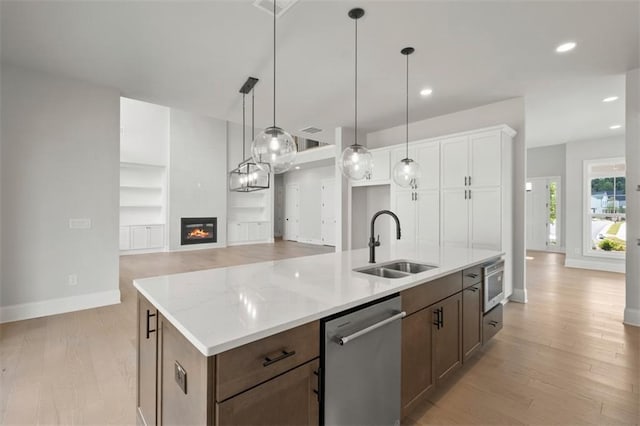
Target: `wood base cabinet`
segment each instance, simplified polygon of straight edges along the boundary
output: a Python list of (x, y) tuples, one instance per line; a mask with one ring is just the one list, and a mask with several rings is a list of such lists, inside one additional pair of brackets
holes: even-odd
[(423, 309), (402, 319), (402, 367), (401, 388), (402, 416), (404, 417), (421, 398), (420, 397), (432, 389), (435, 384), (432, 373), (432, 329), (431, 324), (433, 315), (431, 309)]
[(437, 384), (443, 381), (460, 367), (462, 363), (461, 342), (462, 298), (461, 294), (457, 293), (432, 307), (431, 310), (434, 314), (433, 336), (433, 362), (434, 368), (433, 372)]
[(158, 313), (155, 307), (148, 302), (145, 298), (138, 295), (137, 306), (138, 317), (137, 338), (138, 347), (137, 356), (137, 415), (139, 424), (154, 425), (157, 421), (157, 379), (158, 357), (158, 338), (157, 325)]
[(465, 361), (471, 357), (482, 345), (482, 283), (478, 283), (463, 290), (462, 297), (463, 314), (462, 333), (463, 359)]

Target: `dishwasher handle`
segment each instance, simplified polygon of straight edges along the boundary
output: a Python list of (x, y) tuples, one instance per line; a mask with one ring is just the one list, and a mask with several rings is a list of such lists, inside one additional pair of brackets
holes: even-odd
[(399, 319), (406, 317), (406, 312), (402, 311), (395, 314), (388, 318), (378, 322), (351, 334), (350, 335), (338, 338), (338, 343), (342, 346), (355, 339), (366, 334), (386, 325)]

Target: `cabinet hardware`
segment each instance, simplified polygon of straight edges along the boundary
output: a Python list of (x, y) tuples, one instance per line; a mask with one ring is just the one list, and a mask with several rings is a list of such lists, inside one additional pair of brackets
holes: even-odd
[(322, 392), (322, 378), (321, 374), (322, 368), (320, 367), (319, 366), (318, 370), (313, 371), (313, 374), (317, 376), (318, 377), (317, 382), (317, 390), (313, 390), (313, 391), (317, 396), (318, 403), (320, 400)]
[(489, 325), (495, 327), (500, 323), (498, 322), (493, 320), (489, 322)]
[(437, 309), (432, 313), (435, 315), (435, 319), (434, 320), (433, 325), (435, 325), (437, 329), (440, 329), (440, 320), (439, 315), (440, 317), (440, 313), (439, 309)]
[(156, 316), (156, 314), (151, 312), (148, 308), (147, 310), (146, 321), (146, 339), (149, 339), (150, 337), (150, 333), (156, 332), (156, 329), (150, 329), (150, 318)]
[(440, 328), (444, 328), (444, 316), (443, 307), (441, 307), (439, 308), (440, 314)]
[(465, 176), (464, 179), (464, 185), (467, 186), (467, 176)]
[(468, 192), (468, 199), (471, 200), (472, 196), (471, 197), (472, 192), (470, 189)]
[(266, 367), (277, 362), (287, 358), (296, 354), (295, 350), (288, 352), (285, 350), (281, 350), (281, 354), (279, 355), (274, 358), (268, 357), (270, 356), (265, 356), (263, 364), (263, 367)]
[(474, 292), (474, 293), (478, 291), (479, 290), (475, 287), (470, 287), (465, 290), (468, 290)]
[(465, 275), (466, 276), (473, 279), (477, 278), (479, 275), (474, 273), (470, 273)]
[(465, 188), (464, 195), (466, 201), (467, 198), (467, 191)]
[(470, 175), (468, 178), (468, 183), (470, 187), (472, 184), (472, 179)]
[(415, 195), (415, 199), (417, 202), (418, 198), (418, 194), (416, 191)]

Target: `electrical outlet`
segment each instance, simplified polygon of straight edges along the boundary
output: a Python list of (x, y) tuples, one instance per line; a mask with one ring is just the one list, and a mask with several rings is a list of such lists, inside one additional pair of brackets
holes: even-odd
[(185, 394), (187, 394), (187, 373), (185, 369), (176, 361), (175, 362), (174, 367), (174, 371), (175, 381)]
[(71, 274), (69, 275), (68, 276), (68, 280), (67, 284), (70, 286), (74, 286), (78, 285), (78, 278), (77, 274)]

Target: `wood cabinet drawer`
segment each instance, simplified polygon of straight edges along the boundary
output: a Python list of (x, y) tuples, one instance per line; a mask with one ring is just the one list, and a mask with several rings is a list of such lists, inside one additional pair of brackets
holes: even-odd
[(502, 329), (503, 325), (503, 304), (499, 304), (490, 311), (484, 315), (483, 322), (483, 345)]
[(463, 270), (462, 275), (463, 273), (463, 288), (467, 288), (472, 286), (478, 283), (482, 282), (483, 277), (482, 274), (483, 273), (482, 269), (482, 265), (476, 265), (476, 266)]
[(402, 302), (402, 308), (408, 315), (446, 298), (462, 290), (462, 273), (458, 272), (453, 274), (425, 283), (401, 292)]
[(319, 356), (319, 322), (315, 321), (219, 354), (216, 358), (216, 400), (221, 402), (241, 392)]

